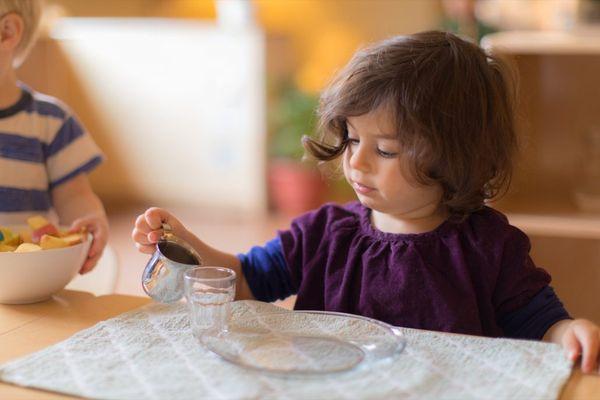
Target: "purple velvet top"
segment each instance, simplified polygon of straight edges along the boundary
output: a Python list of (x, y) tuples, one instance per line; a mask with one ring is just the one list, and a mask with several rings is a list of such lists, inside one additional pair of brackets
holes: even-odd
[(508, 224), (507, 218), (499, 212), (487, 207), (470, 215), (464, 222), (458, 223), (447, 221), (432, 231), (420, 234), (396, 234), (380, 232), (370, 224), (370, 210), (356, 201), (344, 206), (329, 204), (294, 220), (289, 230), (278, 232), (293, 286), (298, 289), (295, 309), (336, 311), (363, 315), (400, 326), (450, 332), (489, 336), (502, 336), (503, 332), (497, 322), (505, 315), (526, 305), (538, 292), (549, 284), (550, 276), (542, 269), (536, 267), (529, 256), (530, 245), (528, 237), (518, 229)]

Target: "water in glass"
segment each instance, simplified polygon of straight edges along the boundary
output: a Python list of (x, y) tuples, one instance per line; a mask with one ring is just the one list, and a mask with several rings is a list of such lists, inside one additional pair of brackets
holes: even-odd
[(233, 300), (235, 292), (234, 288), (210, 288), (196, 289), (188, 298), (188, 305), (190, 308), (190, 321), (193, 332), (196, 337), (200, 337), (208, 333), (213, 332), (217, 333), (226, 330), (230, 315), (230, 304)]
[(184, 282), (185, 294), (189, 309), (190, 323), (193, 334), (198, 338), (210, 334), (215, 335), (226, 330), (230, 315), (230, 303), (235, 299), (235, 282), (236, 276), (234, 271), (230, 269), (221, 267), (199, 267), (186, 271), (184, 275)]

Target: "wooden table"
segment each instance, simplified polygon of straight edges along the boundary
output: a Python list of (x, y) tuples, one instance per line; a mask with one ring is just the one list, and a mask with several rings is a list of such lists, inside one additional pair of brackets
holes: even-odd
[[(47, 302), (28, 305), (0, 305), (0, 363), (34, 352), (66, 339), (75, 333), (91, 326), (100, 321), (105, 320), (148, 303), (148, 298), (120, 295), (112, 295), (96, 297), (89, 293), (64, 290)], [(561, 395), (561, 399), (600, 399), (600, 377), (581, 374), (580, 370), (575, 370)], [(63, 399), (72, 397), (55, 393), (23, 388), (11, 385), (0, 383), (0, 399)]]

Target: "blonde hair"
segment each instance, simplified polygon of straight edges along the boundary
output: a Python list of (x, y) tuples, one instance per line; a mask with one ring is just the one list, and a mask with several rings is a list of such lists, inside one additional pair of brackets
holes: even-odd
[(16, 50), (13, 64), (16, 68), (23, 62), (27, 55), (35, 40), (40, 18), (42, 6), (42, 0), (0, 0), (0, 17), (10, 13), (16, 13), (23, 19), (24, 27), (21, 40)]

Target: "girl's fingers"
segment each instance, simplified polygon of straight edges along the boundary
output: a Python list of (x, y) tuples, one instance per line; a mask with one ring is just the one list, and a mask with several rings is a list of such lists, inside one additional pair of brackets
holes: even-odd
[(147, 239), (151, 245), (158, 242), (163, 234), (163, 231), (161, 230), (157, 230), (159, 231), (154, 231), (150, 232), (147, 236)]
[(168, 222), (170, 215), (166, 211), (156, 207), (152, 207), (147, 210), (144, 214), (146, 221), (148, 225), (151, 230), (159, 230), (162, 226), (163, 222)]
[(148, 233), (142, 231), (135, 228), (132, 232), (131, 236), (134, 242), (144, 245), (151, 245), (152, 243), (148, 238)]
[(151, 231), (150, 227), (149, 227), (145, 217), (145, 214), (141, 214), (136, 218), (135, 225), (135, 229), (142, 232), (147, 234), (147, 233)]
[(562, 345), (565, 351), (567, 358), (574, 361), (578, 358), (581, 353), (581, 347), (573, 331), (569, 329), (565, 333), (562, 338)]
[(590, 373), (596, 369), (597, 362), (598, 356), (599, 344), (600, 346), (598, 334), (596, 331), (586, 331), (580, 333), (580, 338), (579, 338), (583, 348), (582, 365), (582, 371), (585, 373)]
[(162, 231), (153, 231), (147, 234), (137, 230), (136, 228), (132, 233), (132, 238), (136, 245), (138, 245), (150, 248), (154, 251), (155, 245), (161, 237), (163, 232)]
[(135, 243), (136, 248), (142, 253), (149, 254), (153, 254), (155, 250), (155, 246), (149, 245), (144, 245), (137, 243)]
[(131, 236), (138, 250), (143, 253), (152, 254), (155, 250), (154, 244), (158, 242), (163, 234), (162, 227), (163, 223), (168, 223), (174, 228), (180, 227), (181, 225), (178, 220), (165, 210), (157, 207), (153, 207), (148, 209), (142, 214), (137, 217), (135, 222), (135, 226), (131, 234)]

